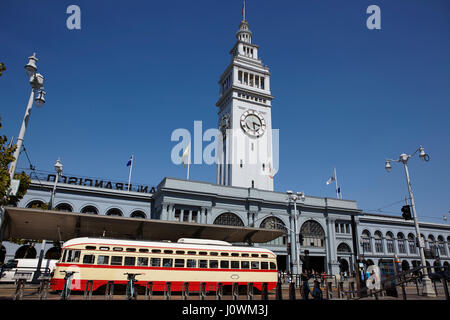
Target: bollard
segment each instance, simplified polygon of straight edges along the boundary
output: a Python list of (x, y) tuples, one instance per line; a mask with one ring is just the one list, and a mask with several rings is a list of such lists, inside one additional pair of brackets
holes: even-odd
[(253, 296), (254, 292), (253, 287), (253, 283), (248, 283), (247, 286), (247, 300), (253, 300)]
[(449, 295), (448, 285), (447, 280), (445, 276), (445, 274), (442, 279), (442, 282), (444, 287), (444, 291), (446, 299), (446, 300), (450, 300)]
[(44, 279), (46, 280), (42, 280), (39, 289), (39, 300), (47, 300), (48, 293), (49, 289), (49, 285), (50, 283), (48, 279)]
[(88, 300), (91, 300), (92, 298), (93, 282), (92, 280), (88, 280), (87, 282), (86, 280), (86, 284), (84, 292), (83, 300), (86, 300), (88, 297)]
[(184, 300), (188, 300), (189, 296), (189, 282), (184, 282), (183, 284), (182, 295), (182, 299)]
[(292, 300), (296, 300), (295, 285), (295, 283), (294, 282), (290, 282), (289, 285), (289, 299)]
[(150, 281), (146, 283), (145, 295), (145, 299), (147, 300), (151, 300), (152, 299), (153, 291), (153, 283), (154, 282)]
[(164, 300), (170, 300), (171, 296), (171, 282), (165, 282), (164, 291)]
[(206, 296), (206, 284), (205, 282), (201, 282), (200, 285), (200, 298), (201, 300), (205, 300)]
[(222, 300), (223, 298), (223, 283), (219, 282), (217, 285), (216, 290), (216, 300)]
[(238, 300), (239, 294), (239, 287), (238, 283), (234, 282), (233, 284), (232, 282), (232, 294), (233, 300)]
[(13, 297), (13, 300), (22, 300), (24, 291), (25, 281), (24, 279), (18, 279), (17, 281), (16, 279), (16, 284), (15, 293)]
[(114, 281), (108, 281), (106, 286), (105, 295), (105, 300), (112, 300), (114, 289)]
[(276, 287), (276, 300), (283, 300), (282, 293), (282, 286), (280, 281), (278, 281)]
[(265, 283), (262, 283), (261, 300), (268, 300), (268, 285), (265, 281)]

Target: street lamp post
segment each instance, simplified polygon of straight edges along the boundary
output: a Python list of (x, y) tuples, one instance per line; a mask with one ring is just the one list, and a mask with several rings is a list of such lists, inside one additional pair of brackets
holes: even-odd
[(58, 159), (55, 164), (54, 167), (57, 174), (56, 173), (55, 181), (51, 195), (50, 201), (49, 204), (49, 210), (53, 210), (54, 208), (54, 200), (55, 196), (56, 188), (59, 178), (60, 175), (61, 177), (63, 170), (63, 166), (60, 161), (60, 159)]
[(291, 268), (291, 274), (298, 274), (300, 269), (298, 259), (298, 255), (299, 251), (297, 249), (297, 238), (296, 229), (297, 231), (296, 216), (297, 211), (296, 204), (297, 200), (305, 201), (305, 196), (303, 192), (298, 192), (294, 195), (292, 191), (288, 190), (287, 192), (289, 204), (292, 201), (294, 205), (294, 212), (291, 211), (291, 222), (290, 235), (291, 249), (290, 247), (292, 261), (290, 262)]
[(30, 77), (29, 81), (32, 88), (23, 120), (17, 141), (17, 145), (14, 154), (14, 160), (11, 164), (9, 170), (11, 182), (13, 180), (18, 160), (22, 146), (26, 130), (33, 106), (34, 101), (39, 108), (46, 102), (44, 97), (46, 93), (43, 88), (44, 78), (41, 74), (37, 73), (37, 68), (36, 63), (38, 60), (36, 57), (35, 52), (32, 57), (30, 55), (28, 63), (25, 67), (26, 74)]
[(428, 162), (430, 158), (429, 155), (425, 153), (424, 149), (421, 145), (412, 155), (401, 154), (398, 160), (386, 159), (385, 166), (386, 171), (389, 172), (392, 168), (390, 162), (399, 162), (403, 163), (405, 171), (407, 185), (412, 209), (414, 218), (414, 223), (417, 236), (419, 240), (419, 250), (421, 258), (421, 263), (424, 268), (423, 271), (423, 290), (422, 294), (425, 296), (436, 296), (432, 286), (432, 283), (428, 275), (428, 271), (426, 267), (426, 263), (424, 251), (424, 242), (421, 236), (417, 215), (415, 205), (414, 199), (411, 186), (409, 173), (407, 164), (408, 160), (414, 156), (419, 151), (419, 157), (423, 160)]

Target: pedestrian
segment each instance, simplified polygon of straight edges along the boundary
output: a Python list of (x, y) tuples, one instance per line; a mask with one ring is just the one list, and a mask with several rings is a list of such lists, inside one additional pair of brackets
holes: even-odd
[(319, 281), (315, 280), (314, 282), (314, 286), (311, 296), (312, 294), (313, 299), (316, 300), (321, 300), (323, 299), (322, 290), (321, 291)]
[(302, 276), (303, 286), (302, 285), (303, 298), (304, 300), (308, 300), (309, 299), (310, 287), (309, 289), (308, 277), (306, 273), (305, 272)]

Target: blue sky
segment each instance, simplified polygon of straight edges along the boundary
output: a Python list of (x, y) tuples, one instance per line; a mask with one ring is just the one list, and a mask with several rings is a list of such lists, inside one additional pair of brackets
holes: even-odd
[[(396, 158), (402, 153), (412, 153), (421, 143), (432, 158), (426, 163), (414, 158), (409, 163), (413, 189), (419, 216), (431, 222), (442, 222), (442, 215), (450, 211), (450, 125), (450, 4), (449, 0), (388, 1), (342, 0), (281, 0), (275, 1), (247, 0), (247, 19), (253, 34), (253, 42), (260, 46), (260, 56), (271, 72), (273, 127), (280, 130), (280, 167), (275, 179), (275, 191), (293, 190), (320, 197), (336, 197), (334, 187), (324, 184), (336, 166), (344, 199), (356, 200), (359, 208), (372, 212), (381, 207), (384, 213), (400, 215), (401, 200), (407, 195), (404, 171), (400, 164), (394, 164), (390, 174), (384, 170), (384, 158)], [(0, 113), (3, 124), (2, 134), (12, 137), (18, 135), (30, 89), (23, 68), (32, 52), (38, 53), (38, 71), (45, 76), (46, 103), (43, 108), (33, 110), (24, 143), (33, 165), (39, 170), (52, 171), (56, 158), (61, 157), (65, 173), (124, 181), (128, 179), (127, 160), (134, 153), (133, 183), (156, 185), (166, 176), (185, 178), (187, 169), (171, 163), (171, 150), (176, 143), (170, 141), (172, 131), (180, 127), (193, 131), (194, 121), (202, 121), (204, 130), (217, 126), (218, 79), (230, 61), (229, 51), (233, 46), (241, 15), (242, 1), (189, 1), (21, 1), (3, 0), (0, 4), (0, 60), (8, 67), (0, 79)], [(191, 165), (190, 176), (193, 180), (215, 182), (215, 165)], [(66, 7), (76, 3), (81, 9), (81, 30), (66, 29)], [(368, 30), (366, 8), (373, 3), (381, 7), (381, 30)], [(26, 157), (22, 154), (18, 167), (28, 167)]]

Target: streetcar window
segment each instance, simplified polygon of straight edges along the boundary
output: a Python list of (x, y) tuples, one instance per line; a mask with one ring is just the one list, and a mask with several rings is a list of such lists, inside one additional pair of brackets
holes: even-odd
[(134, 266), (135, 264), (136, 258), (134, 257), (125, 257), (124, 261), (124, 265), (127, 266)]
[(268, 262), (261, 262), (261, 269), (265, 270), (269, 269)]
[(72, 252), (72, 250), (66, 250), (67, 254), (65, 262), (71, 262)]
[(164, 250), (164, 253), (168, 254), (172, 254), (173, 252), (173, 250)]
[(239, 253), (231, 253), (231, 256), (236, 257), (240, 256), (239, 255)]
[(103, 246), (99, 248), (101, 251), (108, 251), (111, 249), (109, 247), (105, 247)]
[(241, 256), (244, 257), (249, 257), (249, 254), (247, 253), (242, 253)]
[(152, 267), (160, 267), (161, 261), (161, 259), (159, 258), (151, 258), (150, 263)]
[(63, 255), (61, 261), (62, 262), (64, 262), (66, 258), (66, 255), (69, 250), (64, 250)]
[(221, 252), (220, 255), (223, 256), (229, 256), (229, 253), (225, 252)]
[(175, 259), (175, 267), (185, 268), (184, 267), (185, 263), (184, 259)]
[(86, 264), (94, 264), (95, 258), (95, 256), (93, 255), (84, 255), (83, 258), (83, 263)]
[(126, 251), (129, 252), (136, 252), (136, 248), (126, 248)]
[(163, 261), (163, 267), (172, 267), (173, 265), (173, 259), (164, 258)]
[(210, 255), (213, 256), (218, 256), (218, 252), (210, 252)]
[(113, 247), (113, 251), (123, 251), (123, 248), (121, 247)]
[(185, 251), (179, 250), (178, 251), (177, 249), (176, 254), (185, 254)]
[(88, 250), (96, 250), (96, 246), (85, 246), (85, 249)]
[(148, 264), (149, 258), (145, 257), (138, 257), (137, 264), (139, 266), (148, 266)]
[(251, 264), (251, 269), (259, 269), (259, 262), (257, 261), (252, 261)]
[(218, 260), (210, 260), (209, 263), (209, 267), (212, 268), (218, 268)]
[(276, 268), (276, 264), (274, 262), (270, 262), (270, 268), (271, 270), (275, 270)]
[(249, 261), (241, 261), (241, 269), (249, 269)]
[(207, 252), (203, 251), (201, 251), (200, 250), (199, 255), (207, 255)]
[(261, 257), (264, 258), (268, 258), (268, 255), (266, 254), (261, 254)]
[(190, 255), (195, 255), (198, 253), (195, 251), (188, 251), (187, 254)]
[(191, 268), (196, 268), (196, 260), (194, 259), (187, 259), (187, 262), (186, 267)]
[(207, 265), (207, 260), (199, 260), (199, 268), (205, 268), (209, 267)]
[(112, 256), (111, 259), (111, 265), (122, 265), (122, 256)]
[(109, 256), (105, 256), (101, 255), (99, 256), (98, 256), (97, 260), (97, 264), (101, 265), (105, 265), (109, 264)]
[(80, 261), (80, 257), (81, 251), (79, 250), (70, 250), (66, 262), (78, 262)]
[(259, 257), (259, 254), (251, 254), (251, 257)]
[(239, 261), (231, 261), (231, 268), (234, 269), (239, 269)]
[(149, 251), (149, 249), (140, 248), (139, 251), (139, 252), (144, 253), (148, 253)]
[(221, 262), (220, 260), (220, 268), (227, 269), (229, 268), (229, 261), (222, 260)]
[(159, 249), (152, 249), (151, 252), (154, 253), (161, 253), (161, 250)]

